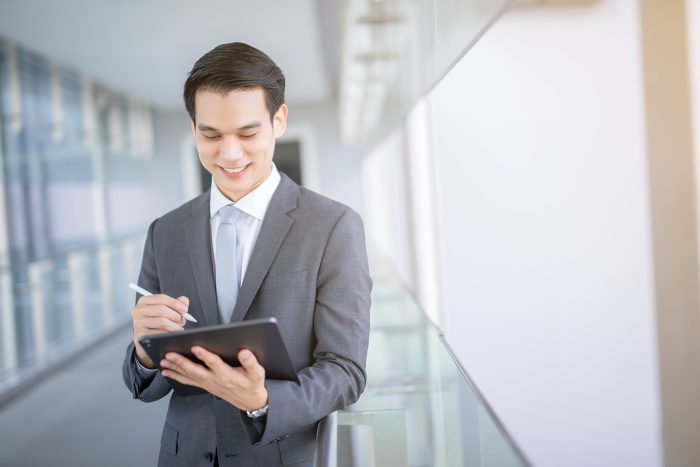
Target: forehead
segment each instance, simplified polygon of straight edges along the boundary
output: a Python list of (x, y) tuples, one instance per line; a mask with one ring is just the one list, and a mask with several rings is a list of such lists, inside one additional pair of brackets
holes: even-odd
[(234, 90), (223, 94), (204, 89), (198, 90), (195, 96), (195, 109), (197, 125), (206, 125), (224, 130), (229, 128), (242, 126), (247, 124), (252, 120), (264, 121), (269, 119), (268, 111), (265, 102), (264, 90), (258, 88)]

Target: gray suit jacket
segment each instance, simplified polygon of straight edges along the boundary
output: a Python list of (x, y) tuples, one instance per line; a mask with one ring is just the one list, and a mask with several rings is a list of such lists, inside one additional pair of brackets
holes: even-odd
[[(187, 396), (172, 394), (162, 435), (159, 466), (210, 466), (212, 454), (218, 450), (220, 466), (312, 465), (317, 422), (326, 415), (354, 403), (365, 388), (365, 365), (368, 342), (371, 280), (369, 276), (363, 226), (359, 215), (345, 206), (299, 186), (282, 174), (282, 179), (270, 202), (241, 287), (231, 321), (269, 317), (275, 317), (293, 363), (299, 374), (300, 383), (267, 379), (269, 410), (262, 435), (257, 434), (245, 412), (210, 394)], [(176, 297), (183, 295), (190, 298), (189, 312), (199, 321), (194, 326), (219, 324), (211, 246), (209, 191), (152, 222), (149, 229), (144, 251), (139, 284), (148, 290)], [(144, 379), (135, 367), (134, 347), (132, 342), (127, 349), (123, 367), (124, 381), (134, 397), (146, 402), (158, 400), (171, 392), (171, 384), (159, 373)]]

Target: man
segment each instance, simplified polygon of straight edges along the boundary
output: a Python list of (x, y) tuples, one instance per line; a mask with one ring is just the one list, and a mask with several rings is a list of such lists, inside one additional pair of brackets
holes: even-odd
[[(361, 219), (352, 209), (301, 187), (277, 171), (272, 161), (275, 142), (285, 131), (288, 108), (284, 102), (285, 79), (280, 69), (261, 51), (241, 43), (220, 45), (197, 60), (184, 86), (184, 98), (202, 165), (212, 174), (211, 190), (154, 221), (148, 231), (138, 284), (155, 295), (140, 298), (133, 310), (133, 341), (128, 346), (123, 366), (124, 381), (134, 397), (146, 402), (160, 399), (172, 391), (170, 380), (202, 388), (206, 393), (186, 396), (172, 393), (162, 436), (159, 466), (312, 465), (317, 422), (329, 413), (344, 408), (356, 401), (364, 389), (371, 285)], [(195, 317), (199, 326), (275, 316), (300, 382), (269, 380), (251, 351), (243, 350), (238, 354), (242, 367), (232, 367), (204, 348), (192, 347), (198, 362), (170, 352), (161, 363), (160, 371), (138, 342), (145, 335), (183, 330), (185, 311)]]

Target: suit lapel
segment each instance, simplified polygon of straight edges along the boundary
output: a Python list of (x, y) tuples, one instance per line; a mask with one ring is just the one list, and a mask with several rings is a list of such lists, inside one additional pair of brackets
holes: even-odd
[(269, 269), (289, 229), (295, 220), (286, 214), (297, 206), (298, 186), (285, 175), (281, 173), (281, 180), (269, 204), (244, 277), (230, 322), (241, 321), (245, 316), (249, 307)]
[(212, 325), (220, 323), (216, 295), (212, 256), (210, 214), (209, 208), (210, 192), (208, 191), (192, 204), (190, 221), (183, 224), (183, 228), (185, 232), (192, 269), (197, 290), (202, 307), (202, 311), (206, 324)]

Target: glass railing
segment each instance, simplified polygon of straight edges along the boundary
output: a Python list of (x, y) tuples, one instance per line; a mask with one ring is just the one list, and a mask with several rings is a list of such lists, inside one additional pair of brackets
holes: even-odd
[(428, 320), (418, 304), (387, 267), (375, 260), (371, 265), (374, 286), (372, 298), (371, 329), (367, 366), (368, 380), (366, 389), (359, 401), (347, 411), (339, 412), (334, 423), (337, 427), (337, 442), (330, 450), (338, 461), (325, 464), (340, 466), (409, 466), (520, 467), (529, 465), (452, 352), (439, 329)]
[(144, 235), (137, 235), (75, 249), (43, 260), (0, 268), (0, 399), (39, 372), (55, 365), (68, 355), (128, 322), (134, 298), (127, 285), (138, 277)]

